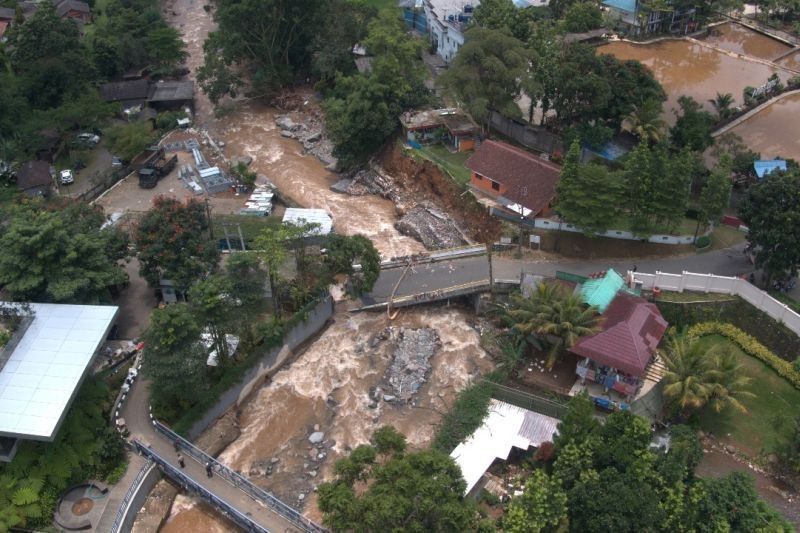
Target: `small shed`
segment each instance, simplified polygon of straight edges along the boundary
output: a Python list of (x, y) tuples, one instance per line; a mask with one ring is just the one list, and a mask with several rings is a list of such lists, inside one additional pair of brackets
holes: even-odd
[(773, 160), (758, 160), (754, 162), (754, 169), (758, 179), (761, 180), (767, 175), (775, 171), (787, 171), (787, 161), (779, 159), (775, 159)]
[(180, 110), (186, 106), (193, 110), (194, 81), (160, 81), (151, 85), (148, 100), (149, 105), (160, 111), (169, 110)]
[(313, 235), (326, 235), (332, 232), (332, 217), (324, 210), (318, 209), (287, 208), (284, 214), (283, 223), (300, 226), (306, 223), (318, 224), (319, 227), (312, 232)]
[(45, 161), (38, 160), (25, 162), (17, 173), (17, 187), (30, 197), (44, 196), (48, 196), (51, 190), (53, 183), (53, 179), (50, 170), (50, 165)]

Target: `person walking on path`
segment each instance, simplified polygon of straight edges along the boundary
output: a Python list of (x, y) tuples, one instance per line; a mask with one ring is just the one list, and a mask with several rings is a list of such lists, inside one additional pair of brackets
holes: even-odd
[(180, 444), (178, 439), (175, 439), (173, 443), (173, 446), (176, 453), (178, 453), (180, 449)]
[(210, 462), (207, 462), (205, 466), (207, 477), (212, 477), (212, 466)]
[(185, 468), (185, 464), (183, 456), (182, 456), (179, 452), (177, 456), (178, 458), (178, 462), (180, 466), (181, 469)]

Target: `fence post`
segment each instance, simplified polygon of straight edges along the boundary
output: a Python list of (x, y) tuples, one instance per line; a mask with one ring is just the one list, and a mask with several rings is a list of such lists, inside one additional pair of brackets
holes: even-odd
[(681, 276), (679, 280), (678, 287), (678, 292), (681, 293), (684, 291), (686, 283), (686, 271), (682, 271)]

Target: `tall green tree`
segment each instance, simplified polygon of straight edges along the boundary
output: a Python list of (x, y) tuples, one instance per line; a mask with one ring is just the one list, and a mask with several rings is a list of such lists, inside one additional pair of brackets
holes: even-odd
[(70, 203), (46, 206), (38, 201), (14, 207), (0, 237), (0, 282), (14, 299), (50, 302), (91, 304), (110, 301), (110, 288), (126, 281), (127, 277), (119, 262), (127, 255), (126, 238), (114, 228), (100, 229), (106, 218), (100, 209), (81, 203)]
[(602, 12), (597, 4), (590, 2), (577, 2), (569, 7), (566, 11), (564, 17), (564, 28), (567, 32), (580, 33), (600, 28), (603, 26)]
[(186, 290), (202, 277), (215, 270), (219, 257), (219, 252), (215, 243), (210, 240), (207, 233), (210, 225), (205, 205), (192, 197), (183, 203), (174, 198), (159, 196), (154, 199), (152, 208), (142, 217), (138, 224), (135, 237), (140, 265), (140, 274), (152, 288), (159, 288), (161, 279), (169, 279), (179, 290)]
[[(344, 274), (349, 277), (349, 283), (351, 294), (358, 295), (370, 291), (380, 275), (380, 256), (373, 244), (368, 238), (362, 235), (347, 236), (332, 234), (328, 240), (328, 250), (324, 260), (331, 275)], [(354, 268), (355, 263), (361, 266), (357, 273)]]
[(731, 108), (734, 102), (734, 98), (732, 93), (723, 93), (717, 92), (715, 98), (709, 100), (709, 102), (713, 107), (717, 114), (718, 120), (723, 120), (729, 116), (732, 112)]
[(182, 39), (179, 31), (171, 27), (163, 26), (165, 27), (156, 27), (148, 32), (146, 38), (146, 49), (151, 62), (153, 73), (157, 75), (168, 75), (173, 73), (185, 60), (188, 56), (185, 45)]
[(150, 393), (154, 409), (162, 416), (173, 416), (190, 407), (200, 398), (207, 387), (206, 372), (207, 351), (200, 342), (201, 326), (187, 303), (177, 303), (156, 310), (151, 314), (149, 326), (143, 335), (145, 350), (143, 361), (143, 372), (151, 380)]
[(434, 450), (404, 453), (399, 449), (389, 453), (387, 459), (381, 462), (376, 461), (376, 450), (371, 446), (362, 445), (335, 465), (337, 477), (332, 481), (318, 486), (319, 506), (323, 514), (323, 523), (336, 531), (385, 529), (415, 532), (444, 531), (474, 531), (477, 526), (477, 515), (472, 504), (462, 497), (466, 487), (459, 468), (448, 455)]
[(561, 526), (565, 525), (567, 517), (567, 496), (561, 485), (561, 480), (549, 476), (541, 470), (535, 470), (526, 481), (523, 494), (512, 499), (503, 518), (503, 530), (513, 533), (538, 533), (543, 531), (554, 530)]
[(709, 112), (703, 110), (700, 104), (692, 98), (687, 96), (682, 96), (677, 100), (681, 111), (676, 111), (677, 119), (670, 133), (674, 144), (680, 148), (687, 148), (693, 151), (701, 152), (714, 143), (711, 134), (715, 119)]
[(790, 533), (795, 529), (783, 519), (758, 496), (752, 477), (743, 472), (733, 472), (723, 477), (709, 480), (705, 482), (706, 497), (701, 501), (698, 521), (696, 525), (697, 531), (704, 533), (719, 531), (773, 531), (779, 533)]
[(449, 69), (438, 80), (453, 93), (466, 108), (475, 120), (482, 124), (483, 128), (487, 131), (491, 111), (496, 111), (507, 117), (517, 118), (522, 114), (515, 100), (520, 96), (522, 81), (528, 71), (531, 55), (523, 43), (502, 31), (473, 27), (465, 32), (465, 42)]
[(351, 0), (331, 0), (328, 23), (324, 24), (311, 45), (315, 51), (312, 58), (312, 74), (318, 79), (317, 86), (324, 89), (331, 88), (335, 83), (337, 77), (352, 75), (357, 71), (353, 59), (353, 48), (366, 37), (368, 23), (377, 16), (378, 11), (375, 6), (363, 2)]
[(473, 24), (484, 29), (501, 30), (507, 30), (513, 37), (525, 42), (530, 36), (536, 15), (533, 8), (519, 8), (510, 0), (484, 0), (475, 8), (472, 20)]
[(571, 146), (565, 158), (557, 188), (556, 212), (568, 222), (582, 229), (587, 236), (593, 236), (609, 229), (618, 217), (622, 196), (622, 185), (616, 175), (608, 171), (607, 167), (592, 163), (585, 165), (580, 164), (580, 147), (577, 139)]
[(121, 124), (115, 124), (106, 130), (109, 147), (113, 153), (119, 156), (124, 160), (129, 161), (152, 144), (155, 139), (155, 136), (149, 121), (138, 121), (134, 122)]
[(706, 226), (709, 224), (719, 220), (730, 203), (730, 198), (732, 186), (731, 175), (731, 158), (726, 154), (724, 154), (708, 177), (701, 192), (700, 199), (700, 208), (698, 216), (698, 230), (701, 223)]
[(754, 247), (756, 268), (763, 268), (769, 281), (773, 278), (787, 273), (795, 275), (800, 261), (800, 172), (793, 169), (785, 173), (773, 171), (755, 185), (750, 187), (745, 198), (740, 207), (740, 215), (749, 229), (747, 236), (749, 243)]

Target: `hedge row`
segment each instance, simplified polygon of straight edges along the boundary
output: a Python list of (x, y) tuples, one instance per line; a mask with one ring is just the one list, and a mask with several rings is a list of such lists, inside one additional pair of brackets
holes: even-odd
[(775, 355), (757, 340), (733, 325), (719, 322), (704, 322), (696, 324), (689, 328), (688, 334), (697, 337), (717, 334), (725, 337), (739, 347), (743, 352), (760, 360), (772, 368), (780, 375), (800, 390), (800, 373), (793, 364)]

